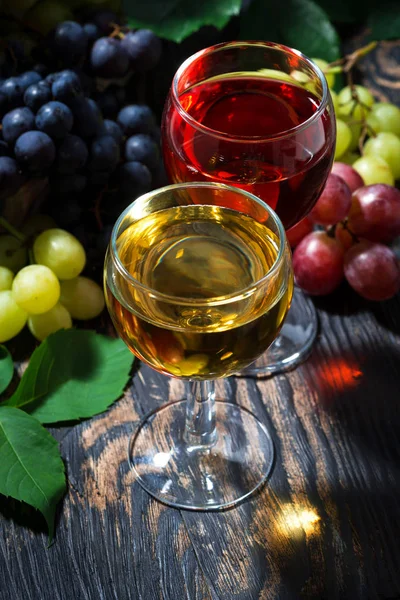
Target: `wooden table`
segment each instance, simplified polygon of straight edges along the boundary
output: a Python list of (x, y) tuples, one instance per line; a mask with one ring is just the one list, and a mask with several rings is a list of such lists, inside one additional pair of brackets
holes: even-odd
[[(319, 600), (400, 599), (400, 298), (376, 305), (365, 302), (343, 286), (334, 296), (317, 302), (321, 329), (311, 358), (295, 371), (268, 379), (231, 378), (218, 384), (218, 393), (248, 408), (270, 427), (278, 456), (271, 478), (258, 494), (236, 508), (218, 513), (196, 513), (169, 508), (152, 499), (133, 479), (126, 460), (127, 441), (142, 415), (168, 400), (182, 396), (182, 383), (168, 379), (141, 365), (128, 392), (107, 413), (73, 427), (52, 430), (60, 442), (68, 473), (69, 490), (59, 510), (55, 542), (49, 549), (43, 524), (34, 522), (30, 511), (16, 512), (11, 502), (2, 502), (0, 549), (0, 600), (297, 600), (302, 598)], [(399, 100), (400, 45), (386, 43), (376, 52), (363, 73), (380, 96)]]

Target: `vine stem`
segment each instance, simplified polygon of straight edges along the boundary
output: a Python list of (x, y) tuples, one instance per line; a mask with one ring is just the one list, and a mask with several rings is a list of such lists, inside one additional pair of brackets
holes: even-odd
[(0, 216), (0, 225), (21, 242), (25, 242), (27, 238), (26, 237), (26, 236), (19, 231), (12, 225), (3, 217)]

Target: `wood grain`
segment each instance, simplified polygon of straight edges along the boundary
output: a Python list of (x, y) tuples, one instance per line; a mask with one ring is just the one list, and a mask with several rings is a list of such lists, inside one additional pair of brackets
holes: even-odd
[[(270, 429), (276, 449), (276, 462), (271, 478), (258, 494), (235, 509), (212, 513), (196, 513), (174, 510), (156, 502), (136, 483), (127, 463), (127, 441), (141, 417), (164, 402), (182, 397), (183, 385), (140, 366), (126, 395), (105, 414), (72, 427), (52, 430), (60, 443), (69, 478), (69, 490), (59, 510), (55, 543), (48, 549), (44, 523), (31, 509), (0, 500), (0, 599), (35, 600), (309, 600), (387, 600), (400, 598), (400, 407), (400, 298), (371, 306), (344, 287), (329, 298), (316, 302), (320, 318), (320, 333), (311, 358), (293, 372), (268, 379), (233, 378), (218, 383), (218, 394), (252, 410)], [(400, 43), (385, 43), (360, 67), (365, 81), (376, 90), (377, 97), (399, 101)]]

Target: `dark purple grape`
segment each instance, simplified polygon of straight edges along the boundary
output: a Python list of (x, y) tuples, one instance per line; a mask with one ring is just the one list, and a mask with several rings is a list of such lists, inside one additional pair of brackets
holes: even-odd
[(39, 83), (42, 79), (41, 75), (35, 71), (28, 71), (24, 73), (22, 73), (19, 77), (19, 81), (24, 91), (31, 85)]
[(27, 88), (24, 94), (24, 102), (26, 106), (30, 108), (33, 112), (37, 112), (39, 108), (51, 100), (51, 88), (49, 84), (45, 81), (40, 81), (37, 83), (32, 85)]
[(102, 36), (102, 33), (100, 29), (95, 23), (90, 23), (90, 22), (83, 25), (83, 28), (86, 34), (89, 43), (92, 43)]
[(71, 110), (63, 103), (56, 101), (51, 101), (41, 107), (36, 116), (35, 122), (38, 129), (46, 133), (51, 137), (57, 139), (62, 139), (65, 135), (71, 131), (73, 123), (73, 116)]
[(7, 100), (7, 104), (9, 109), (15, 108), (23, 105), (23, 97), (24, 89), (18, 77), (10, 77), (4, 81), (0, 89), (0, 92), (5, 96)]
[(88, 156), (88, 149), (86, 143), (78, 136), (69, 134), (64, 139), (58, 148), (56, 162), (56, 166), (58, 171), (65, 174), (72, 173), (82, 168), (86, 163)]
[(42, 78), (46, 77), (48, 75), (49, 71), (48, 67), (44, 64), (42, 63), (38, 63), (33, 66), (33, 70), (39, 74)]
[(2, 132), (4, 140), (12, 146), (20, 135), (35, 128), (35, 117), (32, 111), (26, 107), (17, 108), (7, 113), (2, 120)]
[(62, 72), (55, 72), (51, 73), (46, 76), (44, 81), (50, 85), (51, 86), (60, 76)]
[(126, 136), (129, 136), (140, 133), (151, 134), (155, 127), (155, 118), (150, 108), (145, 105), (128, 105), (121, 109), (117, 117), (117, 121)]
[(20, 172), (17, 162), (13, 159), (3, 155), (0, 159), (0, 200), (4, 200), (6, 198), (15, 194), (23, 183), (23, 179)]
[(100, 77), (111, 78), (123, 77), (128, 72), (129, 66), (129, 59), (119, 40), (112, 38), (103, 37), (97, 40), (92, 47), (90, 57), (90, 63), (94, 73)]
[(145, 165), (151, 170), (155, 170), (159, 166), (160, 158), (160, 153), (157, 145), (151, 137), (145, 134), (137, 134), (127, 139), (125, 145), (125, 159), (128, 161), (138, 161)]
[(162, 50), (162, 45), (161, 41), (152, 31), (144, 29), (140, 29), (126, 34), (121, 43), (128, 55), (132, 68), (137, 72), (145, 72), (154, 68), (158, 63), (160, 59)]
[(34, 175), (43, 173), (47, 171), (54, 161), (56, 152), (54, 144), (50, 137), (45, 133), (41, 131), (30, 131), (23, 134), (17, 139), (14, 150), (15, 156), (19, 164), (29, 172)]
[(83, 92), (80, 79), (77, 74), (72, 71), (63, 71), (60, 75), (53, 83), (51, 88), (54, 99), (62, 102), (69, 107), (76, 98), (83, 96)]
[(116, 140), (118, 144), (121, 144), (123, 139), (123, 134), (121, 129), (119, 125), (113, 120), (105, 119), (98, 135), (110, 135)]
[(76, 64), (84, 57), (88, 43), (88, 38), (83, 28), (80, 24), (73, 21), (65, 21), (59, 24), (58, 24), (54, 32), (53, 41), (53, 47), (56, 53), (61, 59), (66, 66)]
[(105, 10), (107, 11), (100, 11), (96, 13), (93, 17), (92, 21), (100, 30), (104, 34), (110, 34), (114, 28), (114, 24), (119, 24), (119, 20), (117, 16), (114, 12)]
[(115, 180), (125, 198), (133, 200), (150, 189), (152, 180), (151, 174), (148, 168), (140, 162), (132, 161), (134, 162), (127, 162), (121, 165), (117, 170), (115, 176)]
[(96, 136), (101, 129), (103, 122), (101, 112), (94, 100), (86, 98), (79, 98), (75, 100), (72, 106), (74, 118), (74, 128), (77, 134), (84, 138), (88, 138)]
[(113, 137), (109, 136), (104, 136), (96, 138), (92, 143), (90, 150), (89, 167), (91, 171), (112, 172), (116, 167), (120, 158), (120, 154), (119, 145)]

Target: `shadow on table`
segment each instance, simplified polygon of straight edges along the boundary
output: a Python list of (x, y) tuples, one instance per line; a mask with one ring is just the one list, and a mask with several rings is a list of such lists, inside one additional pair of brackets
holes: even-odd
[(384, 342), (370, 347), (363, 345), (353, 353), (322, 355), (314, 353), (303, 373), (306, 390), (311, 389), (316, 390), (319, 404), (316, 408), (329, 413), (333, 429), (336, 421), (338, 425), (349, 430), (372, 452), (379, 454), (386, 459), (394, 460), (395, 454), (398, 458), (400, 422), (400, 386), (399, 382), (400, 370), (400, 347)]

